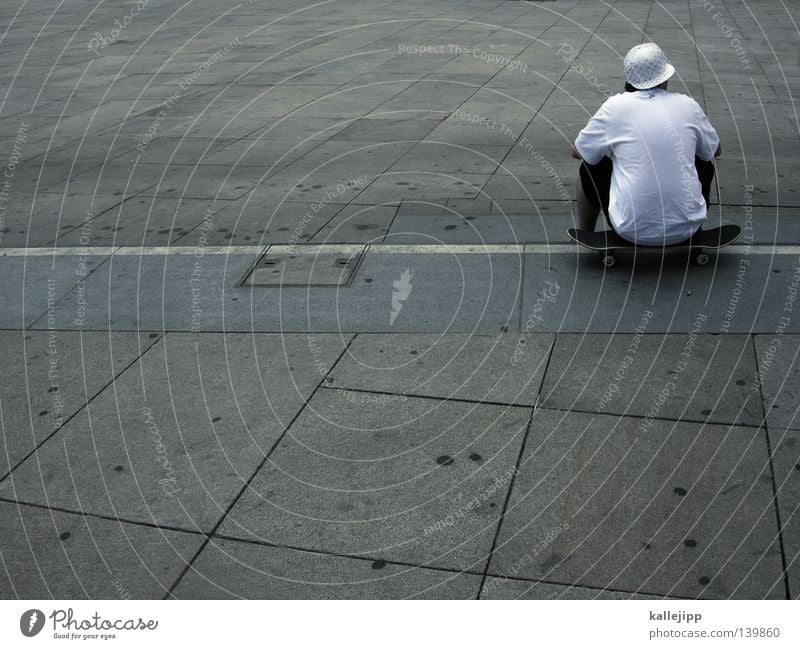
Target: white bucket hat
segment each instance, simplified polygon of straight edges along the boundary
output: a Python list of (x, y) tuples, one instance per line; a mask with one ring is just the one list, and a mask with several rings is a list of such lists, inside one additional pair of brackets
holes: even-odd
[(644, 43), (631, 48), (626, 55), (624, 61), (624, 73), (627, 82), (635, 88), (642, 90), (653, 88), (667, 80), (675, 73), (675, 69), (668, 61), (664, 53), (659, 46), (654, 43)]

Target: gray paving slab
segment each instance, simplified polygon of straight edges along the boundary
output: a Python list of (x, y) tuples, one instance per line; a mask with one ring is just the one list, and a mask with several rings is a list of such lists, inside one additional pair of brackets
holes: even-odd
[(343, 209), (333, 218), (321, 228), (309, 239), (309, 243), (329, 244), (348, 243), (380, 243), (389, 229), (397, 211), (397, 206), (392, 205), (384, 206), (350, 204)]
[[(384, 255), (367, 253), (349, 289), (334, 294), (311, 291), (302, 310), (303, 326), (322, 327), (324, 322), (336, 322), (337, 330), (380, 332), (457, 332), (498, 333), (505, 327), (512, 327), (518, 316), (518, 281), (520, 270), (518, 258), (494, 258), (472, 253), (445, 256), (395, 253)], [(263, 304), (271, 304), (274, 310), (281, 298), (273, 293), (265, 295)], [(298, 318), (288, 316), (300, 313), (284, 309), (284, 323), (294, 326)], [(467, 277), (485, 277), (490, 279), (490, 284), (465, 283)]]
[(116, 159), (135, 147), (137, 143), (127, 138), (120, 138), (112, 143), (105, 142), (105, 148), (89, 144), (84, 145), (84, 140), (79, 140), (76, 146), (71, 145), (49, 149), (17, 166), (13, 170), (12, 186), (20, 191), (32, 194), (43, 191), (61, 183), (71, 176), (81, 174)]
[[(565, 217), (575, 211), (573, 200), (568, 204), (561, 200), (537, 200), (532, 201), (525, 199), (500, 199), (492, 202), (490, 213), (494, 215), (524, 215), (531, 216), (535, 223), (540, 219), (547, 221), (552, 220), (566, 222)], [(553, 234), (553, 240), (559, 240), (555, 237), (555, 233), (548, 225), (546, 229)]]
[(335, 90), (303, 106), (298, 115), (310, 118), (361, 118), (369, 113), (399, 93), (401, 89), (391, 84), (386, 85), (374, 85), (350, 88), (339, 91)]
[(363, 204), (387, 204), (409, 199), (414, 200), (422, 200), (454, 198), (474, 198), (480, 195), (482, 188), (490, 178), (488, 174), (432, 172), (418, 171), (398, 171), (390, 170), (379, 177), (358, 195), (358, 203)]
[[(761, 194), (771, 192), (774, 196), (776, 183), (783, 185), (787, 169), (780, 164), (782, 160), (791, 161), (793, 152), (797, 145), (797, 137), (768, 137), (763, 134), (751, 134), (748, 130), (723, 142), (724, 154), (718, 162), (727, 161), (726, 165), (718, 169), (721, 178), (727, 178), (732, 176), (734, 180), (756, 186)], [(718, 122), (720, 131), (724, 133), (727, 130), (723, 124)], [(742, 204), (742, 201), (729, 200), (729, 203)], [(745, 169), (744, 161), (749, 163)], [(736, 195), (731, 193), (732, 199)]]
[[(516, 328), (519, 316), (521, 261), (516, 255), (487, 255), (468, 252), (446, 255), (406, 253), (366, 254), (349, 287), (336, 290), (328, 288), (239, 288), (239, 283), (261, 254), (258, 248), (251, 253), (161, 255), (155, 254), (115, 256), (106, 268), (88, 278), (82, 290), (89, 305), (81, 323), (76, 324), (72, 306), (78, 298), (77, 289), (59, 304), (53, 314), (57, 328), (124, 329), (149, 328), (171, 331), (284, 331), (457, 332), (495, 333)], [(40, 321), (35, 328), (45, 328), (46, 322)], [(196, 297), (192, 290), (193, 286), (200, 288)]]
[(456, 81), (438, 80), (438, 73), (433, 73), (431, 78), (422, 79), (407, 88), (378, 107), (370, 116), (389, 118), (413, 118), (427, 120), (440, 120), (448, 115), (460, 105), (480, 87), (470, 83)]
[[(184, 74), (160, 74), (155, 73), (136, 73), (128, 75), (114, 84), (92, 88), (78, 88), (77, 92), (68, 92), (59, 97), (57, 92), (52, 98), (71, 102), (77, 99), (84, 101), (93, 101), (95, 105), (102, 101), (111, 100), (151, 100), (164, 101), (172, 97), (179, 88), (179, 83), (188, 75)], [(198, 85), (188, 88), (182, 96), (186, 97), (199, 91), (202, 88)], [(124, 57), (129, 61), (130, 57)]]
[(0, 331), (0, 352), (8, 367), (18, 368), (18, 380), (0, 384), (0, 412), (2, 416), (2, 451), (0, 455), (0, 477), (5, 477), (10, 469), (19, 463), (50, 435), (56, 431), (153, 344), (158, 335), (154, 333), (86, 333), (55, 331), (25, 333), (10, 331)]
[(46, 187), (42, 191), (58, 195), (91, 197), (97, 194), (109, 194), (122, 199), (137, 194), (156, 184), (165, 182), (169, 176), (178, 172), (180, 167), (170, 167), (160, 164), (139, 163), (122, 159), (118, 159), (80, 174), (73, 175), (62, 182)]
[(537, 115), (538, 104), (531, 106), (523, 101), (510, 101), (493, 89), (489, 90), (479, 90), (465, 102), (458, 107), (459, 112), (467, 113), (471, 115), (480, 115), (485, 117), (510, 126), (515, 125), (525, 124)]
[(490, 567), (490, 572), (576, 585), (693, 598), (785, 598), (785, 590), (765, 431), (657, 421), (643, 431), (643, 419), (540, 410), (535, 414)]
[(44, 328), (59, 328), (50, 323), (49, 316), (55, 317), (55, 312), (61, 308), (64, 322), (74, 322), (82, 318), (81, 307), (86, 306), (78, 303), (78, 291), (67, 301), (62, 300), (73, 288), (82, 286), (80, 282), (86, 282), (93, 272), (108, 260), (109, 252), (95, 249), (99, 254), (88, 254), (73, 256), (19, 255), (6, 253), (0, 256), (2, 263), (4, 280), (0, 285), (0, 303), (7, 306), (0, 310), (0, 329), (24, 329), (40, 319)]
[(541, 167), (537, 174), (537, 179), (529, 182), (530, 172), (525, 170), (524, 166), (514, 164), (493, 175), (483, 187), (482, 193), (494, 201), (501, 203), (508, 200), (526, 200), (531, 203), (539, 199), (551, 201), (556, 200), (571, 200), (575, 195), (575, 175), (569, 166), (565, 166), (556, 172), (554, 177), (549, 176)]
[(325, 141), (353, 122), (355, 118), (319, 117), (315, 118), (293, 113), (275, 120), (268, 124), (242, 137), (243, 140), (269, 140), (283, 142), (290, 142), (289, 148), (307, 139), (314, 141)]
[(380, 561), (349, 558), (215, 538), (211, 541), (173, 592), (177, 599), (227, 599), (236, 598), (261, 599), (474, 599), (480, 586), (481, 575), (456, 573), (397, 565)]
[(382, 560), (395, 560), (428, 567), (483, 570), (492, 544), (496, 527), (531, 410), (523, 408), (411, 398), (364, 403), (351, 400), (346, 392), (319, 390), (220, 527), (221, 535)]
[(182, 237), (206, 220), (211, 215), (225, 207), (230, 201), (154, 197), (150, 195), (142, 194), (130, 198), (90, 221), (60, 235), (54, 244), (60, 246), (166, 246)]
[[(287, 173), (296, 175), (304, 187), (320, 185), (319, 190), (325, 185), (325, 181), (331, 179), (356, 181), (361, 177), (373, 178), (388, 169), (412, 147), (415, 141), (402, 135), (398, 142), (389, 137), (382, 138), (377, 142), (367, 142), (344, 140), (333, 140), (318, 145), (300, 160), (289, 167)], [(382, 122), (385, 120), (368, 120), (372, 122)]]
[(444, 53), (427, 55), (423, 57), (414, 55), (410, 53), (402, 53), (377, 67), (373, 71), (374, 73), (397, 74), (411, 74), (426, 71), (428, 72), (436, 70), (456, 55), (445, 52)]
[(208, 164), (237, 165), (255, 166), (271, 168), (277, 171), (290, 164), (305, 155), (321, 143), (317, 140), (302, 141), (306, 138), (290, 143), (284, 141), (263, 138), (265, 139), (240, 139), (222, 148), (209, 156), (203, 163)]
[(398, 171), (423, 171), (456, 173), (493, 173), (503, 160), (511, 146), (486, 145), (456, 146), (427, 141), (422, 141), (393, 165), (391, 170)]
[(531, 335), (522, 339), (519, 335), (506, 334), (497, 336), (460, 335), (360, 334), (331, 373), (336, 388), (502, 403), (532, 406), (536, 404), (554, 338), (551, 334)]
[(491, 201), (483, 195), (475, 198), (448, 198), (444, 203), (445, 208), (444, 213), (452, 213), (452, 212), (466, 216), (470, 215), (483, 216), (491, 212)]
[(0, 537), (0, 551), (3, 567), (0, 571), (0, 596), (4, 599), (158, 599), (163, 596), (200, 547), (204, 536), (67, 513), (0, 501), (0, 510), (4, 522)]
[(491, 128), (492, 115), (479, 114), (476, 119), (484, 121), (471, 122), (472, 116), (450, 117), (427, 134), (425, 140), (463, 146), (476, 145), (486, 145), (507, 146), (513, 143), (524, 129), (529, 120), (519, 119), (507, 125), (509, 131), (499, 127)]
[[(593, 254), (536, 252), (525, 255), (525, 279), (521, 321), (518, 303), (523, 258), (517, 253), (493, 253), (491, 249), (457, 250), (448, 253), (419, 250), (370, 250), (349, 287), (338, 291), (301, 290), (294, 294), (268, 289), (254, 293), (238, 290), (238, 283), (262, 249), (254, 245), (251, 252), (235, 250), (222, 254), (168, 255), (153, 252), (114, 255), (110, 263), (88, 277), (80, 290), (94, 298), (82, 325), (89, 328), (111, 327), (188, 330), (191, 324), (193, 272), (203, 285), (201, 330), (314, 330), (425, 332), (433, 331), (499, 333), (502, 327), (522, 331), (531, 314), (537, 314), (533, 328), (537, 332), (618, 333), (635, 331), (647, 311), (654, 314), (647, 328), (650, 333), (691, 331), (699, 320), (702, 333), (730, 333), (775, 330), (795, 264), (792, 255), (719, 255), (716, 267), (687, 268), (677, 252), (662, 260), (659, 255), (642, 255), (627, 270), (622, 259), (612, 271), (605, 270)], [(78, 298), (78, 288), (55, 308), (56, 327), (76, 329), (72, 307)], [(412, 287), (391, 323), (394, 282), (401, 282), (407, 270)], [(27, 282), (49, 276), (48, 260), (29, 256)], [(21, 257), (8, 257), (9, 268), (21, 277), (26, 261)], [(59, 263), (72, 272), (80, 258), (59, 256)], [(19, 322), (21, 305), (17, 306), (6, 314), (6, 321)], [(541, 291), (558, 284), (558, 294), (542, 299)], [(725, 282), (725, 290), (707, 283), (713, 278)], [(787, 333), (795, 332), (797, 324), (790, 321), (783, 330)], [(736, 307), (739, 303), (755, 305), (755, 311)], [(200, 230), (186, 236), (200, 238)]]
[[(324, 201), (325, 197), (309, 187), (309, 193), (302, 193), (310, 199), (303, 202), (275, 201), (272, 195), (257, 188), (250, 193), (230, 203), (214, 218), (216, 222), (213, 231), (205, 234), (209, 245), (244, 245), (282, 243), (306, 243), (345, 207), (342, 203)], [(190, 234), (178, 242), (188, 243), (193, 239)]]
[(413, 214), (397, 215), (386, 238), (387, 243), (406, 244), (434, 244), (441, 243), (465, 245), (475, 245), (501, 243), (515, 244), (556, 242), (567, 243), (567, 229), (574, 226), (568, 207), (558, 204), (562, 211), (556, 216), (543, 211), (538, 203), (516, 201), (524, 205), (507, 206), (508, 200), (497, 203), (500, 209), (516, 209), (524, 213), (466, 214), (452, 208), (443, 210), (442, 214), (433, 218), (428, 214)]
[(91, 219), (121, 202), (123, 198), (107, 194), (99, 194), (92, 196), (72, 196), (42, 193), (20, 194), (13, 192), (6, 204), (6, 208), (0, 233), (0, 248), (29, 247), (40, 247), (54, 241), (60, 233), (64, 233), (83, 225), (87, 219)]
[[(375, 177), (380, 171), (367, 166), (354, 155), (347, 160), (335, 161), (328, 159), (318, 162), (307, 164), (305, 160), (301, 160), (271, 175), (261, 182), (256, 190), (264, 201), (272, 201), (275, 206), (285, 201), (298, 202), (328, 202), (346, 204), (353, 201)], [(381, 202), (372, 201), (372, 204), (381, 204)]]
[[(95, 274), (90, 275), (81, 286), (68, 293), (56, 306), (52, 315), (55, 327), (64, 329), (127, 330), (145, 329), (176, 331), (231, 331), (231, 327), (226, 323), (238, 317), (242, 319), (239, 331), (252, 331), (254, 321), (250, 307), (253, 295), (235, 289), (246, 272), (260, 255), (261, 249), (255, 248), (251, 254), (205, 254), (203, 248), (198, 249), (201, 233), (197, 233), (182, 245), (190, 252), (175, 255), (137, 254), (115, 256)], [(35, 272), (45, 290), (49, 270), (40, 263), (29, 275)], [(76, 308), (80, 291), (85, 302), (81, 320), (76, 320)], [(76, 263), (75, 256), (58, 258), (71, 273)], [(49, 327), (47, 319), (41, 317), (32, 327), (42, 329)], [(15, 322), (23, 316), (11, 313), (6, 318)], [(42, 316), (46, 305), (36, 311), (36, 316)], [(74, 286), (73, 281), (59, 296)], [(35, 319), (28, 316), (26, 322), (31, 322)], [(46, 302), (42, 297), (36, 304)]]
[(154, 190), (157, 197), (172, 197), (214, 200), (234, 200), (246, 194), (273, 172), (269, 163), (259, 166), (202, 164), (204, 165), (172, 165), (167, 168), (167, 175), (157, 183)]
[(317, 84), (283, 83), (261, 90), (265, 91), (257, 97), (244, 101), (223, 99), (229, 105), (223, 105), (220, 110), (213, 110), (214, 104), (210, 104), (198, 121), (210, 126), (216, 123), (226, 130), (230, 128), (238, 130), (240, 121), (243, 125), (258, 120), (266, 124), (295, 112), (303, 114), (320, 103), (335, 101), (346, 93), (339, 91), (337, 82), (333, 79), (329, 85)]
[(142, 149), (137, 148), (124, 155), (123, 158), (132, 161), (138, 156), (140, 163), (163, 164), (198, 164), (202, 162), (212, 162), (211, 158), (217, 152), (236, 141), (231, 139), (195, 137), (158, 137), (148, 142), (144, 146), (141, 136), (136, 142), (136, 146), (142, 146)]
[(469, 72), (447, 71), (438, 69), (426, 75), (425, 80), (428, 80), (441, 83), (453, 83), (476, 89), (481, 87), (496, 75), (502, 74), (502, 72), (497, 72), (493, 69), (488, 69), (476, 72)]
[(128, 370), (0, 484), (0, 496), (34, 504), (53, 506), (75, 511), (207, 532), (220, 520), (273, 445), (305, 403), (346, 344), (346, 337), (317, 335), (310, 347), (307, 336), (277, 336), (179, 334), (162, 339)]
[[(797, 263), (795, 254), (748, 254), (749, 249), (742, 245), (715, 256), (707, 267), (693, 266), (685, 254), (678, 252), (619, 255), (614, 269), (605, 269), (596, 253), (576, 249), (574, 253), (528, 254), (525, 265), (526, 294), (522, 306), (523, 318), (534, 309), (536, 295), (547, 282), (556, 278), (564, 289), (557, 301), (548, 308), (539, 330), (569, 333), (615, 333), (635, 331), (647, 310), (655, 314), (647, 328), (650, 333), (678, 333), (691, 331), (698, 319), (703, 317), (702, 330), (707, 333), (746, 333), (775, 331), (791, 286), (791, 278)], [(785, 333), (797, 333), (798, 322), (791, 321), (784, 329)]]
[(523, 580), (506, 577), (493, 577), (489, 576), (481, 590), (480, 599), (493, 600), (641, 600), (664, 599), (663, 597), (643, 595), (618, 591), (589, 588)]
[(780, 335), (780, 326), (785, 321), (778, 321), (776, 325), (775, 333), (770, 335), (759, 335), (754, 337), (755, 355), (758, 360), (758, 367), (767, 425), (771, 429), (779, 430), (785, 428), (800, 429), (800, 417), (798, 399), (800, 392), (800, 337), (795, 335)]
[[(544, 407), (595, 413), (603, 413), (688, 421), (759, 426), (763, 419), (760, 394), (755, 379), (755, 356), (751, 337), (743, 335), (676, 334), (662, 335), (632, 333), (623, 335), (592, 335), (564, 334), (558, 336), (542, 390), (542, 403)], [(649, 318), (645, 313), (641, 330), (646, 332)]]
[[(401, 115), (389, 117), (384, 115), (382, 119), (371, 118), (358, 120), (340, 131), (331, 138), (335, 141), (372, 143), (371, 142), (411, 141), (416, 142), (422, 139), (440, 123), (442, 117), (428, 116), (422, 116), (417, 114), (405, 115)], [(385, 112), (382, 107), (380, 112)]]
[[(774, 162), (759, 163), (753, 160), (720, 159), (716, 164), (719, 171), (719, 190), (720, 202), (740, 205), (744, 203), (749, 186), (752, 192), (752, 205), (763, 206), (781, 205), (791, 207), (800, 207), (800, 196), (795, 188), (783, 180), (778, 174), (784, 174), (789, 175), (792, 171), (783, 169), (779, 173)], [(761, 180), (757, 187), (754, 183), (755, 178)]]
[(518, 144), (503, 161), (503, 172), (516, 176), (522, 180), (524, 185), (537, 199), (552, 200), (560, 198), (566, 201), (573, 199), (575, 194), (573, 190), (574, 182), (578, 176), (578, 166), (572, 161), (565, 160), (562, 147), (556, 152), (556, 157), (551, 156), (551, 151), (541, 151), (529, 142), (523, 140), (524, 146)]
[(755, 244), (796, 245), (800, 240), (800, 212), (797, 208), (779, 207), (755, 208), (748, 212), (745, 206), (718, 205), (711, 205), (707, 219), (708, 227), (716, 227), (725, 223), (738, 224), (743, 230), (742, 241), (751, 241)]

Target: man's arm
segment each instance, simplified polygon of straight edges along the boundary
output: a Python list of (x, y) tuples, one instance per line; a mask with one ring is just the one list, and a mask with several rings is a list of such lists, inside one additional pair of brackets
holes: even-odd
[(597, 164), (603, 157), (611, 155), (606, 135), (606, 126), (610, 119), (608, 104), (614, 100), (611, 98), (602, 104), (594, 116), (590, 119), (585, 127), (581, 130), (572, 146), (570, 153), (573, 158), (584, 161), (589, 164)]
[(710, 122), (706, 114), (694, 99), (689, 98), (696, 112), (697, 121), (693, 127), (697, 135), (697, 140), (698, 148), (696, 155), (701, 159), (709, 161), (721, 156), (721, 146), (720, 139), (716, 131)]

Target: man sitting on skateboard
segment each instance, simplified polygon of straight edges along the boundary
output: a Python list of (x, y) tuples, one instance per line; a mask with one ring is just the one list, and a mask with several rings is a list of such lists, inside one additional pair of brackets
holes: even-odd
[(689, 239), (705, 222), (711, 184), (714, 176), (713, 158), (720, 154), (719, 137), (697, 102), (686, 95), (667, 92), (667, 83), (675, 70), (655, 43), (645, 43), (632, 48), (624, 58), (625, 92), (609, 97), (577, 137), (571, 155), (582, 161), (577, 192), (579, 226), (581, 230), (594, 231), (599, 211), (602, 207), (610, 227), (626, 240), (638, 245), (661, 246), (681, 243)]

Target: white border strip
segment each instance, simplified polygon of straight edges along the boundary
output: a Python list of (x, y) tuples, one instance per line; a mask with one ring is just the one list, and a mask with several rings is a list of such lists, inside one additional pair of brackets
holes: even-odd
[[(514, 244), (489, 244), (483, 245), (477, 244), (377, 244), (369, 246), (369, 250), (384, 254), (512, 254), (523, 254), (526, 246)], [(549, 246), (542, 246), (543, 249)]]
[(52, 256), (107, 256), (112, 254), (120, 248), (116, 247), (64, 247), (60, 248), (44, 247), (36, 248), (0, 248), (0, 257)]
[[(260, 246), (175, 246), (153, 247), (122, 246), (118, 247), (0, 248), (0, 257), (93, 256), (152, 256), (185, 255), (197, 256), (208, 255), (260, 255), (266, 252), (273, 254), (304, 254), (315, 255), (323, 253), (354, 254), (364, 251), (385, 254), (561, 254), (579, 251), (583, 254), (600, 254), (573, 244), (496, 244), (478, 245), (456, 244), (341, 244), (299, 245), (295, 246), (277, 244)], [(708, 249), (711, 254), (790, 255), (800, 256), (800, 245), (749, 245), (749, 251), (745, 245), (732, 245), (718, 250)], [(638, 254), (655, 254), (656, 249)]]
[(241, 254), (260, 255), (267, 250), (268, 246), (176, 246), (154, 247), (118, 247), (114, 255), (139, 256), (151, 256), (184, 255), (198, 256), (207, 255), (236, 255)]

